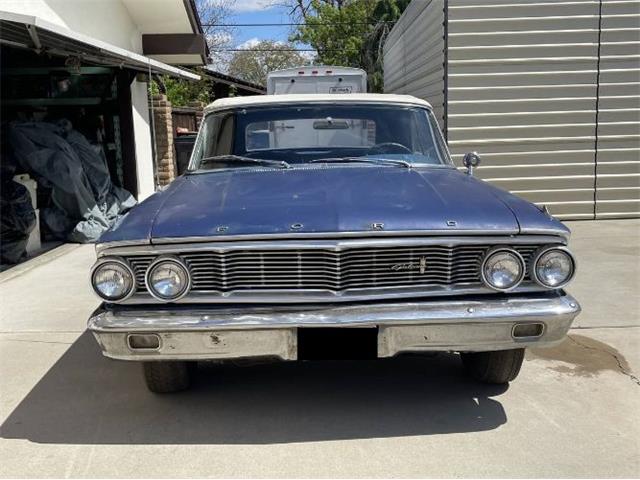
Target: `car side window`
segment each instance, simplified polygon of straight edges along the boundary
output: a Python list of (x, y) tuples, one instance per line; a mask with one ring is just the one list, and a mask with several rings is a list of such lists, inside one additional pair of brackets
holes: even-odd
[(200, 158), (204, 158), (219, 155), (231, 154), (233, 142), (233, 114), (227, 114), (225, 115), (215, 115), (207, 118), (203, 137), (204, 151)]

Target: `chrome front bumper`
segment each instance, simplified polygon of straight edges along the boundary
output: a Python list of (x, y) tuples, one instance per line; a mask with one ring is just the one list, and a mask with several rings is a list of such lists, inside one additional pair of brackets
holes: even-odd
[[(168, 306), (163, 308), (101, 307), (89, 318), (88, 328), (95, 336), (105, 356), (123, 360), (206, 360), (257, 357), (276, 357), (286, 360), (297, 360), (297, 329), (320, 327), (376, 327), (378, 331), (378, 357), (390, 357), (403, 352), (440, 351), (489, 351), (534, 346), (538, 347), (555, 345), (563, 339), (580, 308), (576, 300), (566, 293), (554, 293), (436, 301), (416, 301), (404, 303), (366, 303), (350, 305), (282, 306), (257, 307), (247, 306), (233, 308), (225, 307)], [(160, 340), (157, 349), (134, 349), (130, 347), (129, 336), (142, 333), (156, 334)], [(513, 338), (514, 326), (523, 323), (539, 323), (543, 326), (541, 335), (536, 337)]]

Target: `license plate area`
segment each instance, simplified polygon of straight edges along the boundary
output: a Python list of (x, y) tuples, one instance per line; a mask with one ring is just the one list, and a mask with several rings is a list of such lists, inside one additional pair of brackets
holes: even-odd
[(377, 341), (378, 331), (377, 327), (364, 327), (360, 328), (298, 328), (298, 360), (348, 360), (377, 358)]

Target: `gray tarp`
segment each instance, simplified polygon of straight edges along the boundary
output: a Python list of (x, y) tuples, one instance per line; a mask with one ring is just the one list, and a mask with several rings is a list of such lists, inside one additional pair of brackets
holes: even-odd
[(52, 204), (41, 211), (42, 220), (57, 237), (81, 243), (94, 241), (116, 221), (118, 217), (137, 203), (130, 193), (114, 185), (111, 180), (102, 149), (98, 146), (91, 145), (82, 134), (74, 130), (69, 121), (61, 121), (56, 124), (41, 122), (15, 122), (10, 125), (8, 132), (8, 140), (17, 161), (28, 172), (42, 185), (52, 189)]

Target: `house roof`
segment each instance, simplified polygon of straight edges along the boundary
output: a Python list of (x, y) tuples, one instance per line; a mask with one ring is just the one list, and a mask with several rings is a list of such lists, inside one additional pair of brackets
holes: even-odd
[(209, 67), (205, 67), (205, 72), (209, 77), (213, 78), (216, 82), (223, 83), (240, 87), (245, 90), (258, 94), (262, 94), (266, 93), (266, 89), (263, 85), (248, 81), (235, 77), (219, 72), (214, 70)]

